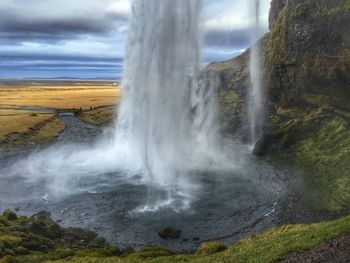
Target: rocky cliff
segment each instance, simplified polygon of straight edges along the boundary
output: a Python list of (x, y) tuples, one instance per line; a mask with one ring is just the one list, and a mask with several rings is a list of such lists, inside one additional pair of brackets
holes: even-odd
[[(275, 102), (285, 105), (303, 105), (318, 106), (322, 104), (350, 111), (350, 104), (348, 100), (350, 95), (350, 0), (292, 0), (286, 1), (274, 0), (271, 5), (277, 9), (272, 8), (270, 21), (272, 25), (265, 54), (267, 58), (266, 65), (270, 98)], [(279, 10), (279, 14), (275, 20), (273, 18)]]
[(244, 121), (246, 118), (246, 102), (247, 88), (250, 82), (249, 75), (249, 67), (248, 62), (250, 53), (248, 49), (246, 52), (234, 59), (217, 63), (211, 63), (204, 71), (201, 77), (208, 80), (215, 79), (215, 84), (218, 85), (218, 99), (220, 107), (220, 120), (223, 130), (228, 133), (233, 133), (244, 128)]
[[(266, 93), (266, 107), (269, 111), (264, 134), (256, 146), (255, 153), (261, 156), (267, 156), (275, 160), (293, 165), (303, 169), (301, 200), (315, 211), (338, 214), (350, 212), (350, 131), (350, 0), (272, 0), (269, 23), (270, 31), (259, 43), (261, 47), (261, 62), (263, 66), (264, 86)], [(220, 79), (219, 92), (219, 100), (221, 104), (221, 117), (224, 129), (231, 133), (244, 135), (247, 131), (246, 107), (247, 93), (250, 87), (249, 64), (249, 49), (243, 55), (228, 61), (210, 64), (205, 72), (215, 73)]]

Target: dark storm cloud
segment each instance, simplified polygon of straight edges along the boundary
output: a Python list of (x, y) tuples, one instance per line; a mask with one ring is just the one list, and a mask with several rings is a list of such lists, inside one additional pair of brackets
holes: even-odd
[(121, 14), (109, 12), (96, 17), (78, 17), (58, 17), (54, 18), (42, 17), (27, 17), (17, 12), (10, 10), (1, 10), (0, 23), (0, 41), (10, 43), (18, 42), (26, 40), (33, 40), (43, 42), (49, 42), (62, 40), (79, 38), (82, 35), (108, 35), (108, 33), (118, 30), (118, 26), (125, 23), (127, 18)]

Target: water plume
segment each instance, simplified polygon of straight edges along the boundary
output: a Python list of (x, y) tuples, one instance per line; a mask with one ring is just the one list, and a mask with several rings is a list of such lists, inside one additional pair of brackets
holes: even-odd
[(251, 84), (249, 93), (248, 110), (249, 121), (250, 129), (250, 143), (253, 147), (258, 140), (261, 134), (264, 117), (263, 96), (263, 91), (260, 60), (260, 42), (255, 42), (260, 36), (261, 29), (260, 26), (260, 0), (250, 0), (251, 9), (252, 13), (251, 16), (253, 19), (252, 24), (251, 37), (252, 41), (252, 45), (250, 53), (250, 74)]
[(147, 175), (153, 180), (162, 184), (166, 184), (187, 169), (191, 162), (197, 162), (209, 152), (212, 147), (202, 147), (215, 142), (215, 93), (213, 86), (198, 81), (201, 61), (201, 36), (200, 23), (202, 4), (202, 0), (155, 0), (151, 1), (141, 0), (133, 0), (131, 17), (124, 69), (123, 88), (123, 100), (119, 110), (117, 126), (117, 143), (120, 139), (129, 141), (135, 148), (139, 154)]
[(64, 196), (81, 191), (96, 191), (85, 186), (90, 182), (99, 179), (104, 183), (103, 179), (106, 175), (113, 174), (118, 178), (150, 186), (149, 194), (145, 201), (145, 205), (136, 209), (138, 211), (154, 211), (163, 206), (170, 207), (176, 210), (189, 208), (200, 188), (200, 182), (195, 178), (199, 174), (236, 169), (238, 154), (232, 151), (232, 142), (221, 143), (218, 137), (216, 90), (218, 86), (217, 80), (200, 78), (201, 52), (201, 21), (202, 0), (133, 0), (128, 39), (126, 47), (124, 73), (122, 84), (123, 97), (118, 112), (113, 134), (105, 137), (90, 145), (63, 144), (59, 142), (44, 150), (33, 153), (27, 158), (18, 162), (10, 168), (12, 174), (26, 177), (29, 180), (37, 180), (46, 184), (51, 195)]

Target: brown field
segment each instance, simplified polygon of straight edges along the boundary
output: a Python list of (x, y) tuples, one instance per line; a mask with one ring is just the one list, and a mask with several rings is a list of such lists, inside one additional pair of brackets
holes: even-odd
[(79, 117), (82, 121), (96, 125), (101, 126), (108, 124), (112, 122), (114, 117), (115, 117), (115, 110), (116, 112), (115, 106), (105, 106), (107, 107), (102, 107), (87, 111), (83, 111), (79, 116)]
[[(7, 139), (23, 137), (24, 134), (34, 138), (34, 134), (41, 135), (43, 140), (49, 137), (55, 136), (64, 129), (64, 124), (59, 121), (57, 117), (53, 114), (39, 114), (34, 112), (28, 111), (18, 111), (18, 114), (15, 114), (17, 110), (8, 110), (0, 109), (0, 143)], [(55, 130), (49, 129), (47, 127), (55, 128)], [(33, 132), (36, 130), (38, 132)]]
[(119, 88), (110, 83), (87, 82), (85, 83), (70, 82), (70, 83), (65, 82), (61, 84), (57, 83), (40, 83), (4, 84), (0, 85), (0, 143), (5, 141), (12, 142), (27, 140), (35, 143), (46, 142), (58, 136), (64, 129), (64, 124), (53, 114), (41, 113), (36, 111), (16, 109), (22, 106), (55, 109), (82, 109), (82, 113), (79, 117), (84, 121), (98, 125), (102, 125), (111, 122), (113, 118), (115, 105), (119, 102), (121, 95)]
[(65, 82), (65, 86), (51, 85), (44, 86), (42, 85), (38, 86), (26, 85), (0, 85), (0, 108), (6, 107), (29, 106), (57, 109), (80, 109), (78, 108), (86, 109), (90, 109), (90, 107), (97, 107), (117, 104), (121, 95), (119, 89), (111, 84), (109, 85), (106, 84), (93, 86), (67, 85)]

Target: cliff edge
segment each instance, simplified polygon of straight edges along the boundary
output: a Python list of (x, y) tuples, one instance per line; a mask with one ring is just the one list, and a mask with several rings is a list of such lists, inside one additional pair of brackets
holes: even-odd
[[(266, 96), (265, 105), (268, 112), (263, 135), (256, 146), (255, 153), (260, 156), (267, 156), (275, 161), (299, 168), (303, 171), (301, 178), (298, 178), (299, 186), (298, 198), (301, 203), (317, 213), (340, 215), (350, 212), (350, 90), (350, 0), (272, 0), (269, 21), (270, 31), (257, 43), (261, 45), (261, 61), (264, 86)], [(223, 130), (232, 134), (240, 134), (243, 140), (248, 128), (246, 108), (247, 94), (250, 88), (249, 59), (249, 49), (239, 57), (227, 61), (209, 64), (205, 71), (216, 75), (220, 80), (219, 91), (220, 115), (223, 125)]]

